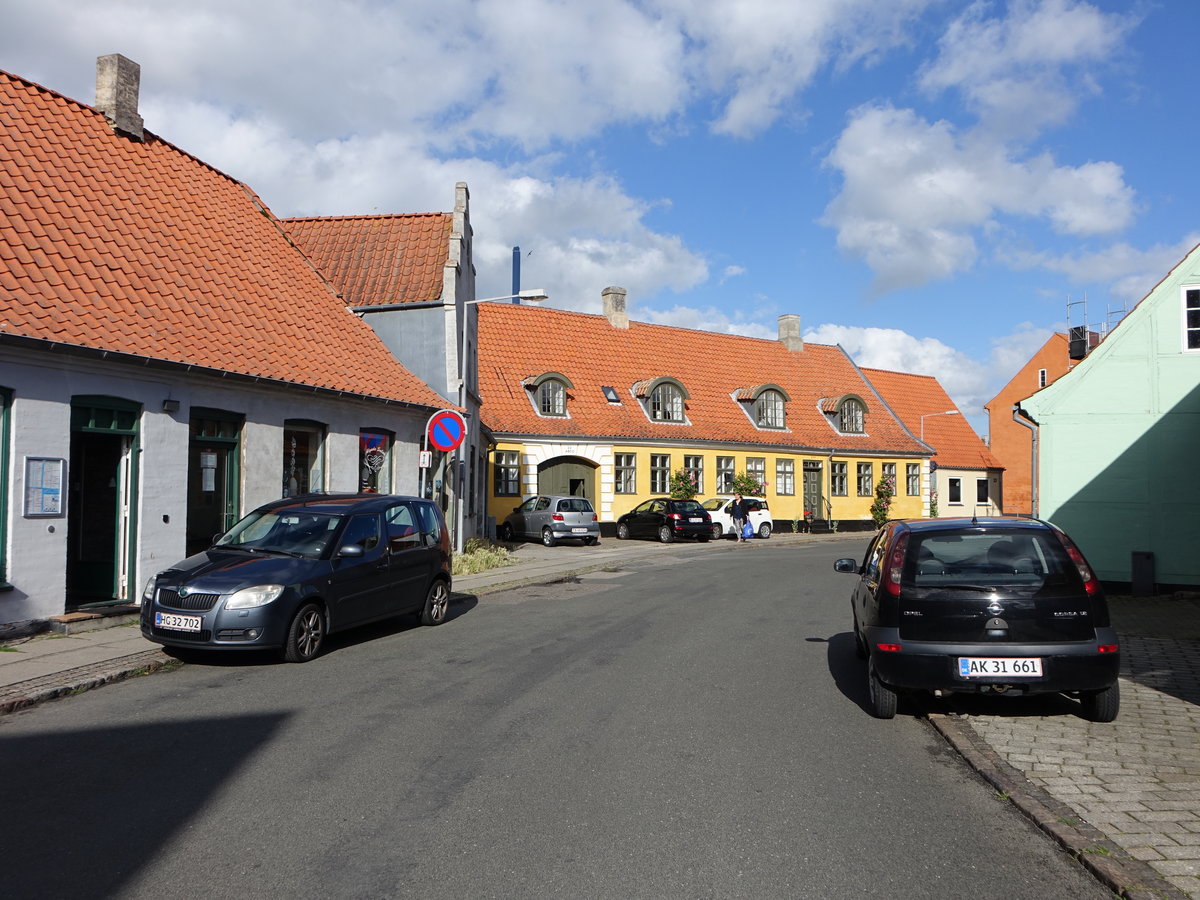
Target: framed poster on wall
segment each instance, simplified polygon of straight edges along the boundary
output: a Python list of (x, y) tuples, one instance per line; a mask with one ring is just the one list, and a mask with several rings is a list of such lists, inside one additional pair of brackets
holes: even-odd
[(24, 516), (28, 518), (37, 517), (62, 517), (65, 513), (63, 498), (66, 461), (62, 458), (34, 457), (25, 457), (25, 493)]

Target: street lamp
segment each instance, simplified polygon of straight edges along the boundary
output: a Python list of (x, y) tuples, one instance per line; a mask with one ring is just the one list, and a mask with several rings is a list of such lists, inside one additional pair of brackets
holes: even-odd
[(924, 420), (929, 417), (949, 415), (961, 415), (960, 411), (956, 409), (946, 411), (927, 414), (920, 416), (920, 426), (921, 440), (924, 441)]
[(549, 299), (546, 291), (538, 289), (531, 289), (529, 290), (523, 290), (513, 294), (484, 298), (475, 299), (464, 301), (464, 305), (469, 305), (487, 302), (505, 300), (536, 302), (540, 302)]

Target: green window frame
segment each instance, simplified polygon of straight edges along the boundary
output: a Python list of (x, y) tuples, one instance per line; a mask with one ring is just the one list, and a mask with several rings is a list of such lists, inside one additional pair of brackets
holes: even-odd
[(733, 492), (733, 484), (735, 477), (735, 458), (731, 456), (718, 456), (716, 460), (717, 474), (717, 482), (716, 493), (721, 494), (729, 494)]
[(861, 462), (857, 464), (857, 490), (858, 496), (867, 497), (872, 495), (874, 491), (874, 480), (873, 463), (865, 463)]
[(918, 496), (920, 493), (920, 463), (910, 463), (906, 465), (906, 494), (909, 496)]

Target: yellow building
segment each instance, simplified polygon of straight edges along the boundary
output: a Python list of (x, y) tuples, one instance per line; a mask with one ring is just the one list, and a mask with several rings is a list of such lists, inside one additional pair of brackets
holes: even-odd
[(486, 484), (488, 514), (501, 522), (523, 498), (539, 492), (588, 496), (606, 524), (647, 498), (670, 494), (672, 474), (682, 471), (693, 478), (697, 500), (732, 495), (733, 478), (746, 473), (762, 483), (777, 529), (789, 530), (809, 513), (819, 529), (834, 521), (843, 529), (874, 527), (870, 510), (880, 479), (890, 478), (895, 486), (889, 518), (922, 516), (927, 510), (930, 447), (914, 436), (840, 347), (802, 343), (799, 316), (781, 316), (778, 341), (629, 322), (622, 288), (606, 288), (602, 316), (511, 304), (479, 304), (479, 378), (483, 423), (493, 437)]

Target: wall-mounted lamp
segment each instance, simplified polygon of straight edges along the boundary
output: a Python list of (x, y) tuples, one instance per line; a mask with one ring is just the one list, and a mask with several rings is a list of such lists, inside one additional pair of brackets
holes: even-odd
[(177, 412), (180, 408), (180, 401), (175, 399), (168, 398), (162, 401), (162, 410), (165, 412), (172, 413)]

